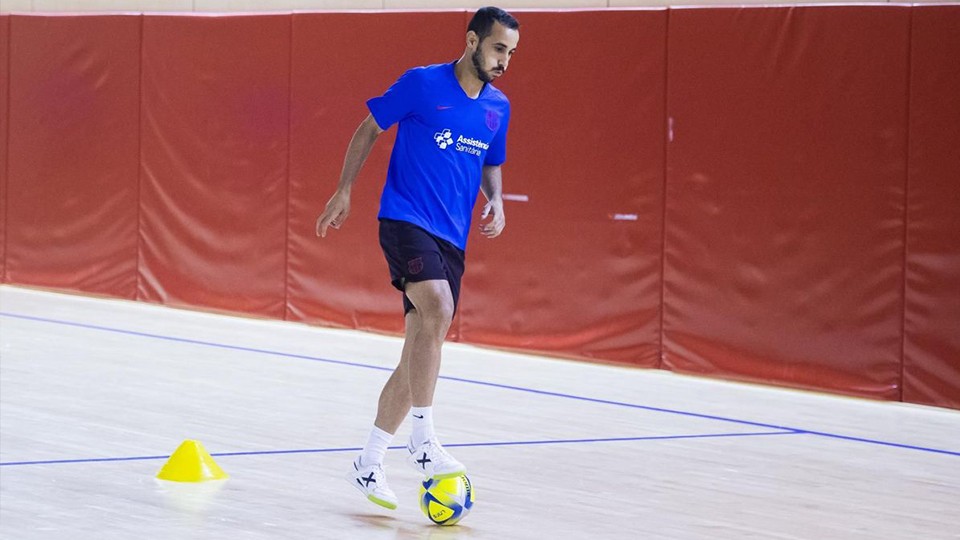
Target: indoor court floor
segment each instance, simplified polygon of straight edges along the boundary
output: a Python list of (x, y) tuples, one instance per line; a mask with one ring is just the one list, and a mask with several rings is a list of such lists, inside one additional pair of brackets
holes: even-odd
[[(402, 427), (387, 455), (387, 473), (401, 505), (392, 512), (369, 503), (342, 478), (370, 429), (380, 389), (400, 354), (401, 340), (386, 336), (0, 286), (0, 539), (9, 540), (54, 539), (689, 539), (960, 539), (960, 412), (690, 377), (666, 372), (566, 361), (447, 343), (434, 414), (441, 441), (466, 465), (478, 498), (472, 511), (457, 527), (432, 526), (417, 508), (418, 477), (402, 460), (409, 426)], [(185, 439), (200, 440), (231, 478), (219, 482), (173, 483), (154, 479), (171, 452)]]

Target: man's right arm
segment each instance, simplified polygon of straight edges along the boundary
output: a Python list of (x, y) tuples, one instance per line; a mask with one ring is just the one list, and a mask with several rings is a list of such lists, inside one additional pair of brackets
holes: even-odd
[(316, 235), (325, 238), (328, 226), (338, 229), (348, 217), (350, 210), (350, 198), (352, 187), (377, 138), (384, 130), (379, 127), (372, 115), (368, 115), (361, 123), (352, 137), (346, 153), (339, 183), (336, 191), (328, 202), (324, 211), (318, 218), (316, 225)]

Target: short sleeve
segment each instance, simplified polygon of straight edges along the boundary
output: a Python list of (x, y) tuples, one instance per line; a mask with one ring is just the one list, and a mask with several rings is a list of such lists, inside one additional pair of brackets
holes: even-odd
[(382, 96), (372, 98), (367, 101), (367, 106), (380, 128), (385, 130), (415, 111), (418, 101), (422, 96), (419, 70), (415, 68), (404, 73)]
[(509, 105), (504, 108), (499, 128), (493, 139), (485, 156), (484, 165), (493, 166), (497, 166), (503, 164), (506, 159), (506, 142), (510, 116)]

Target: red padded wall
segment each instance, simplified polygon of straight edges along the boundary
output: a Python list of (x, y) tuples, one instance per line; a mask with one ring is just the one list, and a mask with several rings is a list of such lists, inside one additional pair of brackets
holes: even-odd
[(287, 204), (290, 16), (163, 16), (151, 15), (144, 18), (143, 55), (143, 109), (139, 295), (148, 301), (237, 311), (283, 318)]
[(909, 6), (833, 6), (823, 7), (672, 9), (670, 16), (667, 114), (673, 124), (667, 159), (664, 313), (664, 365), (672, 370), (807, 387), (889, 399), (899, 398), (902, 290)]
[(7, 182), (7, 155), (8, 127), (9, 63), (9, 15), (0, 15), (0, 282), (6, 282), (5, 269), (5, 259)]
[(662, 208), (665, 10), (520, 13), (521, 37), (518, 51), (500, 85), (512, 102), (512, 114), (507, 161), (503, 167), (504, 193), (527, 196), (528, 202), (505, 201), (506, 228), (502, 236), (491, 241), (473, 232), (468, 249), (461, 326), (463, 341), (656, 367), (659, 354), (660, 257)]
[[(711, 375), (960, 408), (960, 136), (959, 7), (870, 5), (517, 13), (523, 25), (520, 49), (499, 85), (514, 103), (505, 183), (508, 228), (498, 240), (471, 235), (461, 309), (450, 338), (482, 344)], [(345, 227), (322, 240), (314, 236), (314, 222), (336, 185), (347, 143), (366, 111), (365, 100), (384, 91), (407, 67), (459, 58), (469, 11), (229, 16), (0, 16), (0, 269), (5, 281), (388, 332), (402, 330), (400, 295), (391, 288), (377, 241), (376, 214), (394, 131), (383, 134), (354, 189), (353, 214)]]
[(288, 312), (289, 319), (400, 333), (403, 327), (401, 295), (389, 284), (389, 273), (379, 246), (377, 217), (379, 199), (396, 130), (395, 126), (380, 136), (353, 189), (351, 215), (341, 230), (333, 230), (323, 239), (315, 237), (315, 222), (337, 185), (346, 148), (358, 124), (367, 116), (366, 100), (384, 92), (405, 70), (415, 66), (456, 60), (463, 52), (465, 27), (461, 13), (344, 13), (298, 14), (293, 16), (293, 58), (292, 62)]
[(6, 280), (23, 284), (70, 289), (129, 298), (135, 296), (139, 88), (139, 55), (141, 16), (24, 16), (10, 15), (9, 136), (6, 231)]
[(956, 67), (960, 54), (960, 5), (946, 6), (914, 6), (912, 22), (910, 128), (905, 332), (904, 357), (904, 401), (960, 408), (960, 260), (960, 97), (960, 70)]

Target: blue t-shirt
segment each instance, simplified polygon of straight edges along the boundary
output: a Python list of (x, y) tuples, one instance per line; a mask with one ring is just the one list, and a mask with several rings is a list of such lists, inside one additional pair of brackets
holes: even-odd
[(504, 94), (490, 84), (486, 84), (476, 100), (468, 97), (458, 82), (454, 70), (454, 62), (410, 69), (404, 74), (381, 96), (367, 100), (367, 106), (378, 125), (385, 130), (399, 121), (398, 130), (381, 199), (379, 217), (409, 222), (465, 250), (474, 205), (480, 188), (483, 165), (501, 165), (505, 160), (506, 136), (510, 113), (509, 102)]

